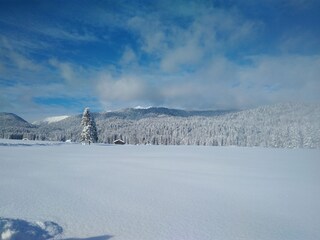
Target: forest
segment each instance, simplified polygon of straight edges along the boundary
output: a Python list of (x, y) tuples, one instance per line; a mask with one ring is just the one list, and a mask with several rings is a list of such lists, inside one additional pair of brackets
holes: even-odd
[[(320, 148), (320, 106), (316, 104), (298, 104), (288, 103), (261, 107), (240, 111), (203, 111), (191, 112), (161, 108), (153, 108), (144, 110), (138, 109), (127, 109), (115, 112), (93, 113), (96, 124), (98, 136), (98, 142), (111, 144), (118, 139), (123, 140), (126, 144), (179, 145), (229, 146), (239, 146), (250, 147), (254, 146), (284, 148)], [(11, 124), (0, 124), (0, 138), (39, 140), (81, 142), (81, 115), (77, 115), (55, 122), (39, 122), (35, 125), (26, 122), (24, 126)]]

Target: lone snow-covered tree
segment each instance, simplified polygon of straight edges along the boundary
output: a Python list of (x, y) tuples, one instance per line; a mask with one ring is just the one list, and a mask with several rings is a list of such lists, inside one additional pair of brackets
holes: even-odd
[(81, 134), (81, 138), (82, 142), (86, 143), (97, 142), (98, 138), (97, 135), (97, 131), (95, 122), (93, 116), (91, 116), (89, 108), (85, 108), (84, 112), (83, 113), (81, 124), (82, 127), (83, 125), (83, 129)]

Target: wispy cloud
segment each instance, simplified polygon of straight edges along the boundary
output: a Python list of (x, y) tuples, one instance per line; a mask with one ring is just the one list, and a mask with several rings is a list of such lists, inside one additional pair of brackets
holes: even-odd
[(7, 38), (3, 37), (0, 40), (2, 47), (0, 47), (0, 52), (2, 53), (2, 57), (0, 57), (0, 62), (1, 60), (3, 65), (10, 65), (10, 64), (19, 69), (24, 70), (38, 71), (41, 67), (30, 58), (27, 57), (15, 49), (15, 47), (9, 42)]
[(258, 32), (262, 24), (258, 20), (257, 22), (246, 20), (236, 11), (228, 11), (217, 9), (207, 9), (202, 11), (200, 15), (190, 17), (187, 21), (187, 25), (183, 24), (176, 24), (172, 25), (162, 20), (160, 15), (155, 13), (144, 16), (135, 16), (128, 20), (128, 26), (134, 33), (138, 34), (141, 50), (149, 54), (156, 56), (155, 60), (160, 60), (160, 66), (164, 71), (181, 70), (180, 66), (201, 64), (209, 57), (213, 57), (222, 53), (229, 49), (229, 51), (251, 41)]
[(56, 59), (50, 59), (49, 62), (50, 65), (54, 67), (55, 67), (58, 72), (58, 73), (65, 82), (70, 85), (74, 85), (81, 81), (82, 76), (78, 73), (80, 72), (82, 68), (81, 66), (77, 66), (77, 70), (78, 70), (76, 73), (75, 66), (72, 66), (72, 64), (67, 62), (61, 62)]
[(77, 29), (69, 30), (71, 29), (66, 29), (60, 25), (59, 29), (58, 27), (53, 28), (53, 27), (50, 28), (44, 27), (41, 29), (37, 29), (38, 33), (40, 33), (48, 37), (50, 37), (62, 40), (69, 41), (89, 41), (87, 42), (93, 41), (97, 41), (100, 39), (94, 34), (84, 29), (79, 30)]

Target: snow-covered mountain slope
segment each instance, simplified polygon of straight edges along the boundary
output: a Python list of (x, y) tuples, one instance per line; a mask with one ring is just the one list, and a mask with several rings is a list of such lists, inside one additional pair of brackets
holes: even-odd
[[(97, 125), (99, 142), (110, 143), (119, 138), (130, 144), (181, 145), (200, 145), (223, 146), (233, 145), (238, 146), (288, 147), (291, 148), (297, 147), (320, 148), (320, 104), (297, 104), (289, 103), (269, 106), (265, 106), (253, 109), (241, 111), (190, 111), (162, 108), (131, 109), (126, 109), (119, 111), (93, 114)], [(57, 122), (40, 124), (32, 133), (34, 133), (34, 139), (63, 141), (70, 138), (74, 141), (79, 141), (81, 129), (81, 115), (76, 115)], [(4, 128), (2, 132), (7, 131)]]
[(62, 116), (58, 116), (48, 117), (42, 120), (37, 121), (33, 122), (33, 124), (38, 125), (42, 124), (43, 123), (48, 123), (48, 124), (61, 121), (71, 116), (64, 115)]
[(48, 146), (0, 146), (0, 235), (7, 236), (11, 235), (13, 239), (24, 239), (43, 240), (55, 235), (54, 239), (145, 240), (155, 239), (160, 240), (176, 239), (191, 240), (197, 239), (206, 240), (218, 239), (229, 240), (249, 239), (270, 240), (294, 239), (313, 240), (320, 239), (320, 174), (319, 150), (311, 149), (280, 149), (225, 147), (167, 146), (116, 146), (96, 144), (87, 145), (73, 144), (63, 144)]
[(152, 108), (152, 106), (144, 107), (139, 105), (139, 106), (134, 107), (134, 109), (147, 109)]
[(20, 117), (15, 114), (11, 113), (7, 113), (3, 112), (1, 113), (0, 114), (0, 128), (13, 127), (20, 128), (18, 127), (28, 128), (33, 127), (32, 124), (28, 123), (27, 121)]
[(103, 113), (101, 114), (96, 114), (96, 118), (100, 118), (105, 119), (114, 117), (118, 118), (134, 120), (139, 120), (144, 118), (157, 117), (169, 116), (174, 117), (180, 117), (203, 116), (217, 116), (226, 114), (234, 111), (229, 110), (211, 110), (195, 111), (197, 110), (192, 111), (176, 109), (171, 109), (163, 107), (150, 107), (146, 108), (128, 108), (116, 111)]
[(20, 117), (12, 113), (0, 113), (0, 138), (10, 138), (19, 139), (28, 138), (30, 137), (30, 133), (34, 133), (36, 131), (36, 127)]

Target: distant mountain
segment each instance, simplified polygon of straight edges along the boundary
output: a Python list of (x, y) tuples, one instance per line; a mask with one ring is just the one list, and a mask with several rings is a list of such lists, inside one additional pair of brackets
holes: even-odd
[(103, 113), (96, 115), (96, 117), (107, 118), (115, 117), (125, 119), (138, 120), (144, 118), (164, 116), (182, 117), (201, 116), (217, 116), (229, 113), (234, 111), (228, 110), (214, 110), (192, 111), (175, 109), (171, 109), (163, 107), (153, 107), (143, 108), (139, 107), (139, 108), (135, 107), (137, 108), (127, 108), (122, 110), (110, 112)]
[(5, 128), (9, 127), (16, 128), (30, 128), (34, 127), (33, 125), (27, 122), (27, 121), (20, 117), (15, 114), (11, 113), (7, 113), (3, 112), (4, 113), (0, 113), (0, 128)]
[(61, 121), (69, 117), (70, 116), (63, 115), (65, 116), (58, 116), (48, 117), (42, 120), (36, 121), (32, 123), (35, 125), (39, 125), (44, 123), (48, 123), (48, 124)]
[(36, 131), (35, 126), (27, 122), (27, 121), (13, 113), (0, 113), (0, 137), (3, 138), (21, 139), (25, 137), (27, 138), (32, 133)]
[[(288, 148), (298, 147), (320, 148), (320, 104), (304, 104), (288, 103), (261, 107), (240, 111), (189, 111), (159, 107), (139, 108), (129, 108), (117, 111), (93, 114), (97, 125), (99, 142), (112, 143), (117, 139), (122, 139), (128, 144), (152, 144), (175, 145), (199, 145), (222, 146), (232, 145), (239, 146), (283, 147)], [(19, 134), (25, 129), (24, 138), (27, 134), (29, 139), (52, 140), (64, 141), (68, 139), (75, 141), (80, 141), (81, 125), (81, 114), (64, 118), (52, 118), (57, 121), (39, 121), (37, 126), (29, 124), (22, 119), (24, 126), (19, 128)], [(12, 129), (8, 131), (9, 124), (3, 124), (2, 121), (8, 121), (0, 118), (0, 134), (6, 138), (12, 137)]]

